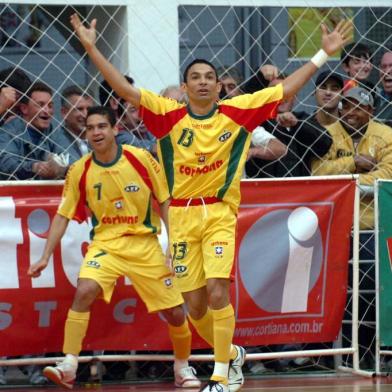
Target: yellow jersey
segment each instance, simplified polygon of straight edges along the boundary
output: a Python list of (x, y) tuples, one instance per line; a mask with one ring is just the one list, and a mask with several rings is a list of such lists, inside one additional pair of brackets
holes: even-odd
[(155, 198), (160, 204), (169, 198), (168, 190), (161, 167), (148, 151), (128, 145), (119, 145), (117, 155), (113, 162), (106, 164), (96, 160), (93, 152), (83, 157), (72, 165), (68, 171), (63, 190), (62, 200), (57, 213), (69, 219), (74, 219), (80, 222), (87, 218), (86, 206), (91, 212), (92, 226), (91, 239), (98, 241), (108, 241), (128, 235), (142, 235), (160, 233), (160, 217), (152, 208), (152, 199)]
[(204, 116), (199, 116), (191, 112), (189, 107), (174, 100), (162, 97), (141, 88), (140, 114), (148, 130), (158, 138), (158, 156), (163, 167), (171, 196), (175, 199), (189, 199), (215, 197), (228, 203), (236, 211), (240, 201), (240, 182), (251, 138), (251, 132), (264, 121), (276, 115), (276, 110), (283, 96), (283, 88), (281, 84), (274, 87), (267, 88), (251, 94), (247, 94), (217, 102), (212, 111)]

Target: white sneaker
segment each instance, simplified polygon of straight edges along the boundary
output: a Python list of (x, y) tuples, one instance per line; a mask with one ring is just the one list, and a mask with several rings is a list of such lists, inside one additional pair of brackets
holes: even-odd
[(230, 392), (235, 392), (239, 391), (244, 383), (244, 377), (242, 371), (242, 367), (245, 361), (246, 352), (244, 348), (240, 346), (235, 345), (237, 352), (237, 356), (234, 360), (230, 361), (229, 371), (228, 376), (228, 386)]
[(76, 372), (77, 368), (69, 362), (63, 361), (64, 362), (57, 363), (55, 367), (50, 366), (44, 367), (43, 373), (46, 377), (58, 385), (68, 389), (72, 389), (76, 376)]
[(217, 381), (211, 380), (210, 379), (208, 383), (202, 390), (201, 388), (201, 392), (229, 392), (229, 390), (228, 386)]
[(189, 366), (187, 367), (181, 368), (179, 371), (175, 372), (175, 386), (181, 388), (200, 388), (201, 384), (200, 380), (196, 377), (196, 371), (193, 367)]

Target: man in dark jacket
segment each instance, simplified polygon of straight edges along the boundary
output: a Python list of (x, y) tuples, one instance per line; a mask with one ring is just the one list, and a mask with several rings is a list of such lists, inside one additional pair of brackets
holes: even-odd
[[(311, 175), (311, 161), (316, 158), (322, 157), (329, 149), (332, 143), (330, 136), (326, 130), (306, 112), (293, 112), (295, 97), (282, 102), (278, 109), (278, 114), (276, 120), (270, 120), (262, 124), (265, 129), (287, 146), (287, 154), (278, 160), (272, 161), (267, 161), (259, 159), (250, 159), (246, 165), (246, 173), (248, 177), (253, 178), (280, 177), (294, 177), (307, 176)], [(278, 84), (282, 80), (278, 78), (269, 83), (269, 87)]]

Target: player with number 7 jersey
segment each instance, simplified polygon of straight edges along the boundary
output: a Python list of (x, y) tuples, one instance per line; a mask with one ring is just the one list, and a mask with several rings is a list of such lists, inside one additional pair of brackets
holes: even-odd
[(155, 197), (166, 226), (169, 194), (160, 166), (148, 152), (135, 147), (118, 145), (115, 138), (117, 131), (115, 113), (108, 107), (93, 107), (88, 110), (86, 122), (86, 137), (93, 151), (73, 164), (69, 170), (64, 187), (62, 201), (53, 220), (41, 259), (29, 268), (28, 275), (38, 277), (47, 266), (51, 255), (64, 234), (70, 219), (81, 221), (87, 219), (86, 208), (90, 209), (92, 222), (91, 241), (80, 269), (75, 296), (65, 324), (63, 351), (66, 358), (56, 366), (49, 366), (44, 369), (44, 375), (59, 385), (68, 388), (72, 388), (78, 364), (78, 358), (89, 323), (91, 307), (96, 298), (102, 297), (106, 302), (110, 302), (117, 279), (122, 276), (128, 277), (149, 311), (162, 313), (167, 322), (175, 359), (174, 363), (175, 385), (184, 388), (201, 386), (195, 371), (188, 363), (191, 346), (191, 335), (182, 305), (184, 301), (172, 278), (172, 274), (156, 236), (160, 231), (160, 216), (152, 209), (152, 201)]

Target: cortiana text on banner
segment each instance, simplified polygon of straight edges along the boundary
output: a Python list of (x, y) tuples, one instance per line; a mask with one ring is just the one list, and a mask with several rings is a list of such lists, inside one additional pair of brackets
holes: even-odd
[[(237, 245), (237, 258), (233, 272), (232, 294), (237, 320), (234, 340), (241, 345), (263, 345), (296, 342), (323, 342), (335, 340), (341, 325), (346, 300), (350, 233), (353, 217), (355, 180), (248, 181), (242, 183), (242, 201), (239, 213)], [(1, 338), (0, 355), (19, 355), (61, 351), (65, 318), (73, 297), (80, 263), (88, 245), (90, 227), (88, 222), (70, 224), (60, 246), (55, 251), (50, 264), (38, 279), (30, 279), (26, 273), (29, 265), (38, 260), (42, 252), (50, 224), (61, 198), (61, 187), (50, 185), (0, 186), (0, 229), (1, 233), (0, 246), (0, 334)], [(163, 320), (157, 314), (149, 315), (128, 280), (120, 279), (117, 283), (110, 306), (99, 300), (93, 307), (91, 322), (83, 348), (91, 350), (169, 350), (171, 346)], [(207, 347), (194, 332), (193, 348)]]

